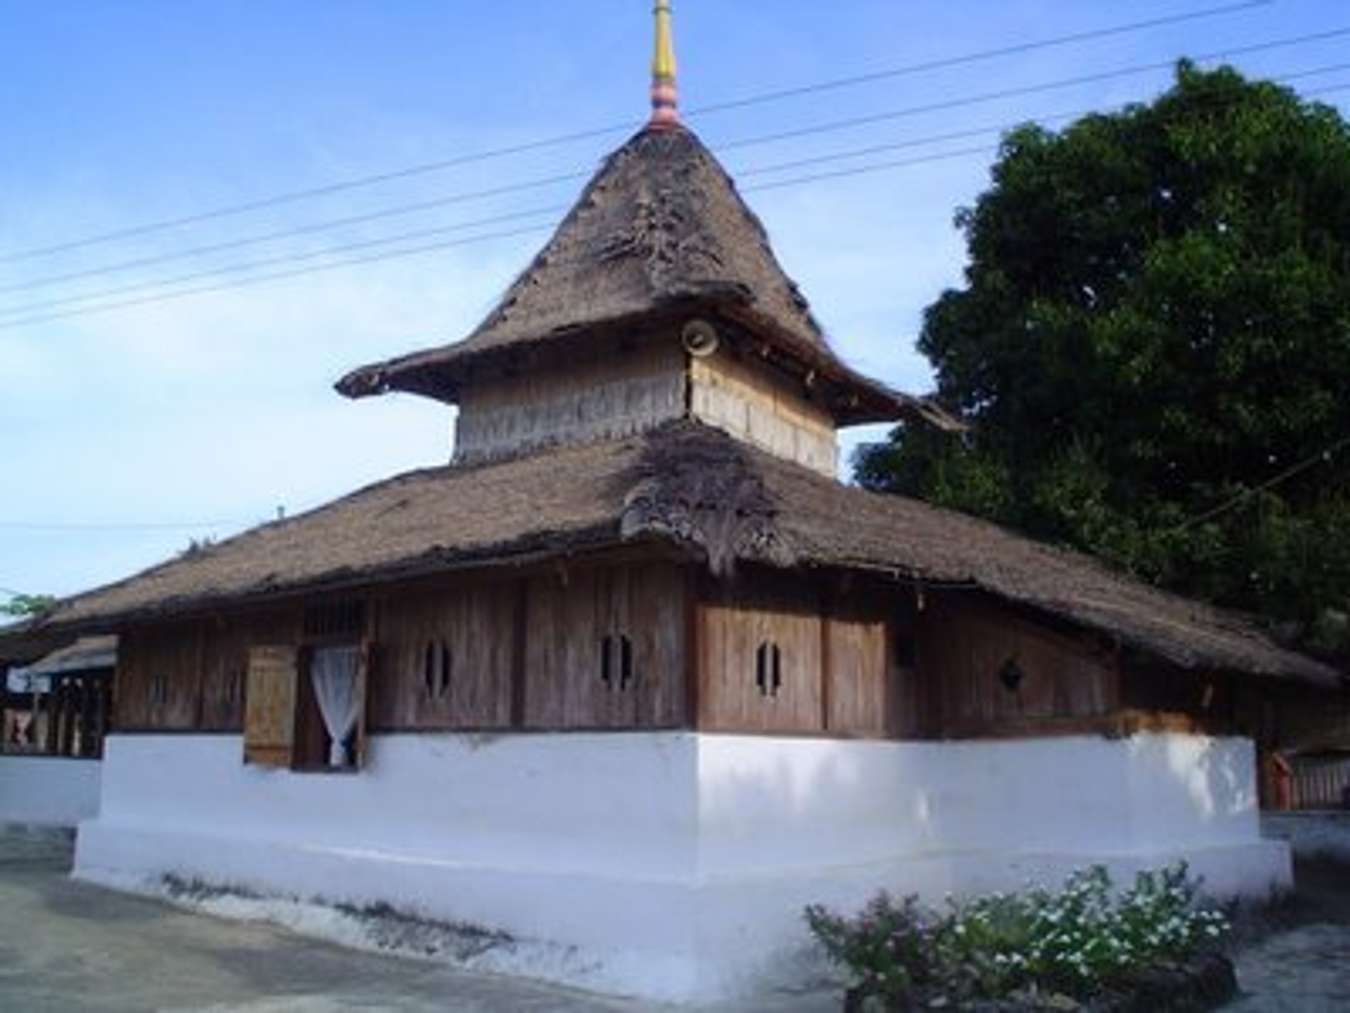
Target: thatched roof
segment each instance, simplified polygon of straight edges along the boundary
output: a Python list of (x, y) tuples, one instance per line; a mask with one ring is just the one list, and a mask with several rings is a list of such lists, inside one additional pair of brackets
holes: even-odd
[(640, 332), (653, 321), (677, 311), (706, 311), (747, 329), (804, 370), (834, 384), (842, 394), (835, 409), (841, 423), (917, 418), (951, 429), (954, 420), (928, 402), (896, 392), (848, 368), (830, 348), (805, 299), (777, 262), (763, 226), (739, 195), (731, 178), (691, 131), (644, 129), (608, 158), (544, 248), (475, 331), (466, 340), (356, 369), (337, 383), (338, 390), (354, 398), (399, 389), (454, 402), (470, 368), (545, 345), (561, 347), (614, 328)]
[(1092, 559), (1025, 539), (987, 523), (911, 500), (850, 488), (695, 423), (682, 421), (630, 439), (572, 447), (498, 463), (417, 471), (371, 486), (305, 515), (274, 522), (124, 581), (60, 602), (43, 624), (46, 629), (116, 629), (120, 624), (326, 587), (355, 586), (468, 566), (517, 562), (654, 538), (705, 555), (714, 569), (723, 571), (739, 562), (884, 571), (899, 578), (975, 588), (1118, 639), (1122, 644), (1187, 668), (1210, 668), (1336, 685), (1335, 670), (1281, 648), (1240, 617), (1147, 587), (1109, 571)]

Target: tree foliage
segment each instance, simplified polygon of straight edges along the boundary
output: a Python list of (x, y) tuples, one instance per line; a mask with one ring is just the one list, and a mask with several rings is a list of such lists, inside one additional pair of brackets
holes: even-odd
[(1285, 87), (1247, 80), (1229, 67), (1206, 73), (1183, 61), (1171, 89), (1151, 103), (1082, 119), (1057, 134), (1029, 124), (1006, 135), (989, 190), (955, 217), (970, 251), (964, 288), (946, 291), (926, 312), (919, 346), (936, 368), (939, 398), (973, 425), (960, 439), (901, 426), (885, 444), (862, 448), (854, 463), (863, 485), (915, 495), (1085, 549), (1169, 588), (1261, 613), (1307, 631), (1350, 601), (1350, 128), (1332, 107), (1303, 101)]
[(13, 596), (6, 602), (0, 605), (0, 616), (23, 618), (39, 615), (49, 609), (57, 601), (54, 597), (47, 595), (18, 594)]

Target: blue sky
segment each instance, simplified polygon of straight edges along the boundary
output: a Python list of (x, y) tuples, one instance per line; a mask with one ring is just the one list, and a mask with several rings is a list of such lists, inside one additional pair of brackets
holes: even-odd
[[(626, 136), (622, 129), (603, 136), (38, 257), (0, 261), (0, 588), (66, 594), (134, 572), (207, 535), (223, 537), (273, 515), (279, 503), (292, 513), (396, 472), (447, 460), (451, 414), (443, 405), (404, 395), (348, 403), (330, 385), (352, 365), (465, 336), (547, 235), (537, 232), (127, 308), (6, 327), (44, 303), (257, 260), (312, 253), (336, 246), (522, 212), (541, 213), (463, 235), (547, 224), (581, 187), (565, 182), (225, 251), (21, 289), (50, 277), (591, 168)], [(650, 0), (224, 3), (0, 1), (0, 256), (369, 174), (596, 127), (640, 121), (645, 114)], [(924, 306), (960, 278), (965, 252), (951, 215), (986, 186), (991, 153), (966, 155), (851, 177), (759, 191), (754, 186), (820, 171), (996, 144), (996, 133), (798, 170), (758, 171), (777, 163), (1148, 99), (1167, 84), (1168, 72), (1153, 70), (771, 143), (737, 144), (767, 134), (1350, 26), (1350, 12), (1337, 0), (1279, 0), (1244, 11), (691, 118), (690, 123), (724, 157), (845, 359), (903, 389), (926, 391), (930, 371), (912, 348)], [(875, 0), (676, 0), (682, 105), (689, 109), (763, 92), (1212, 7), (1223, 1)], [(1347, 63), (1346, 36), (1237, 56), (1231, 61), (1253, 75), (1273, 76)], [(1350, 70), (1301, 77), (1300, 91), (1350, 85)], [(1350, 89), (1321, 97), (1347, 109)], [(846, 433), (845, 448), (878, 431)]]

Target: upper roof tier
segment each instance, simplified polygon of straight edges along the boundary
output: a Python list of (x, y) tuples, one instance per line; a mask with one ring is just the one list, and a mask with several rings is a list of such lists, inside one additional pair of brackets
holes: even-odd
[(638, 338), (646, 324), (684, 312), (709, 314), (740, 328), (803, 372), (830, 382), (839, 392), (835, 412), (841, 424), (911, 418), (951, 428), (957, 424), (934, 404), (893, 390), (848, 368), (831, 350), (806, 301), (775, 258), (762, 224), (741, 198), (730, 176), (692, 132), (679, 126), (661, 128), (648, 125), (609, 157), (546, 245), (484, 321), (465, 340), (355, 369), (336, 384), (340, 392), (355, 398), (399, 389), (454, 403), (471, 370), (512, 359), (529, 349), (575, 347), (573, 343), (599, 331), (629, 330)]

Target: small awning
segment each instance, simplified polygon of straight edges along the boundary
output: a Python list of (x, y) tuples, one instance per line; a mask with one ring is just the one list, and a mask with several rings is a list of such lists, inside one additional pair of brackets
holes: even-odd
[(117, 636), (97, 636), (82, 638), (68, 646), (60, 648), (29, 664), (11, 669), (7, 675), (6, 687), (11, 693), (49, 692), (52, 677), (78, 672), (114, 668), (117, 660)]

